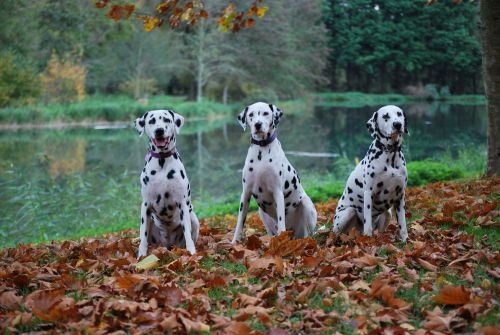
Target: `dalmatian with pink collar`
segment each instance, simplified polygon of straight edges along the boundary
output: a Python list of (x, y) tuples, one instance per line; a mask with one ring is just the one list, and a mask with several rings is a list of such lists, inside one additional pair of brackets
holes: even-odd
[(348, 178), (346, 187), (338, 204), (334, 218), (334, 233), (346, 232), (353, 228), (362, 231), (364, 235), (371, 236), (374, 229), (378, 229), (380, 233), (384, 231), (391, 219), (391, 207), (395, 209), (401, 240), (405, 242), (408, 236), (405, 215), (405, 192), (407, 181), (407, 175), (406, 162), (402, 150), (403, 135), (408, 132), (406, 117), (404, 112), (397, 106), (390, 105), (383, 107), (376, 111), (367, 123), (367, 127), (374, 140), (370, 146), (367, 153)]
[(141, 117), (137, 118), (134, 123), (135, 127), (140, 134), (146, 133), (149, 139), (150, 147), (145, 158), (146, 162), (141, 174), (141, 189), (142, 197), (141, 212), (139, 257), (147, 255), (149, 244), (164, 246), (168, 248), (174, 246), (185, 248), (194, 255), (195, 251), (195, 244), (199, 231), (199, 222), (192, 205), (190, 185), (182, 162), (176, 148), (176, 136), (183, 125), (185, 119), (180, 115), (170, 110), (154, 110), (146, 113)]
[(269, 235), (274, 236), (286, 230), (291, 230), (295, 238), (302, 238), (314, 234), (317, 216), (316, 210), (311, 200), (307, 195), (302, 187), (298, 173), (288, 161), (277, 137), (277, 126), (283, 114), (281, 110), (274, 105), (261, 102), (257, 102), (245, 108), (238, 116), (238, 120), (244, 131), (248, 125), (251, 130), (251, 144), (246, 159), (242, 175), (243, 191), (241, 195), (238, 218), (232, 243), (239, 241), (243, 230), (251, 198), (255, 199), (259, 207), (259, 214)]

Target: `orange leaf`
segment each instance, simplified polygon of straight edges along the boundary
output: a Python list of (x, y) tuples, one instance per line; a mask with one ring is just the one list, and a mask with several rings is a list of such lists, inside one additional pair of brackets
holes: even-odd
[(457, 287), (449, 285), (442, 287), (438, 295), (434, 296), (432, 300), (438, 303), (448, 305), (464, 305), (470, 301), (470, 292), (462, 285)]
[(272, 237), (269, 249), (265, 253), (265, 255), (271, 255), (280, 256), (284, 257), (288, 255), (300, 255), (305, 253), (307, 249), (316, 249), (317, 245), (315, 240), (309, 237), (300, 239), (291, 240), (290, 235), (291, 232), (287, 231), (282, 233), (278, 236)]

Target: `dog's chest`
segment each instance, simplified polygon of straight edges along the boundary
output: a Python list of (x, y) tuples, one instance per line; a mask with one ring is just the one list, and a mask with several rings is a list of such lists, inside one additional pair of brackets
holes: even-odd
[(296, 171), (286, 158), (280, 146), (278, 143), (268, 148), (256, 147), (251, 147), (247, 156), (243, 173), (243, 181), (244, 187), (249, 188), (253, 197), (256, 201), (260, 208), (272, 217), (276, 216), (275, 192), (280, 191), (283, 193), (285, 205), (285, 214), (293, 211), (299, 204), (303, 196), (303, 190), (300, 184), (300, 179)]
[(406, 171), (402, 168), (397, 169), (385, 166), (383, 170), (377, 173), (373, 181), (373, 188), (372, 192), (374, 208), (381, 208), (382, 205), (387, 208), (399, 200), (404, 194)]
[[(190, 212), (192, 208), (189, 182), (183, 165), (179, 160), (173, 159), (167, 159), (162, 166), (158, 161), (151, 161), (147, 163), (141, 175), (142, 191), (142, 196), (150, 205), (155, 215), (162, 221), (166, 223), (180, 219), (181, 211), (185, 204)], [(189, 215), (183, 212), (182, 215)]]

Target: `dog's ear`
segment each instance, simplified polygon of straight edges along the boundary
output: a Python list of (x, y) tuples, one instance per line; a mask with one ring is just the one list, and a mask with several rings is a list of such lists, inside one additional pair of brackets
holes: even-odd
[(140, 136), (143, 134), (145, 126), (145, 120), (148, 114), (148, 112), (147, 111), (144, 115), (138, 118), (134, 121), (134, 126), (137, 131), (138, 131)]
[(279, 123), (280, 120), (283, 115), (283, 113), (276, 105), (270, 104), (269, 103), (269, 107), (271, 110), (273, 118), (273, 125), (276, 127)]
[(409, 136), (408, 123), (406, 114), (403, 110), (402, 113), (403, 111), (404, 127), (404, 133), (408, 134)]
[(371, 118), (367, 121), (366, 126), (370, 134), (373, 138), (377, 138), (378, 121), (378, 112), (375, 112)]
[(246, 115), (249, 108), (248, 106), (238, 115), (237, 119), (244, 131), (246, 130), (247, 124)]
[(173, 113), (174, 122), (175, 126), (176, 133), (179, 134), (180, 130), (180, 129), (184, 124), (184, 117), (179, 114), (175, 113)]

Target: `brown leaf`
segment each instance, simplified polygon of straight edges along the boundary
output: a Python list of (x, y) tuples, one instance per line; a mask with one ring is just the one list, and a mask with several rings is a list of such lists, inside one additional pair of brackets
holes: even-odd
[(290, 333), (288, 331), (281, 328), (275, 327), (274, 327), (270, 329), (266, 335), (290, 335)]
[(20, 306), (22, 299), (22, 297), (17, 295), (15, 291), (5, 291), (0, 294), (0, 308), (7, 309), (5, 310), (10, 310), (18, 308)]
[(290, 255), (300, 255), (304, 254), (308, 249), (313, 250), (317, 248), (316, 241), (310, 237), (299, 239), (292, 240), (290, 237), (291, 232), (287, 231), (277, 236), (271, 238), (271, 242), (269, 248), (265, 253), (265, 255), (269, 255), (278, 256), (284, 257)]
[(448, 305), (464, 305), (470, 301), (470, 292), (462, 285), (457, 287), (449, 285), (442, 287), (438, 295), (436, 295), (431, 299), (438, 303)]
[(210, 327), (206, 324), (202, 322), (198, 321), (193, 321), (181, 315), (179, 315), (179, 317), (181, 321), (184, 326), (187, 333), (196, 332), (208, 332), (210, 331)]
[(371, 285), (370, 295), (379, 298), (383, 301), (390, 306), (394, 308), (402, 308), (408, 306), (408, 303), (403, 300), (394, 297), (395, 289), (387, 285), (386, 280), (374, 279)]
[(236, 322), (232, 321), (228, 326), (224, 328), (224, 334), (229, 335), (249, 335), (251, 330), (245, 323), (241, 322)]
[(379, 263), (382, 259), (378, 257), (367, 254), (366, 254), (361, 257), (352, 259), (352, 263), (356, 265), (361, 268), (366, 267), (378, 265)]
[(310, 268), (314, 269), (318, 267), (321, 262), (323, 261), (323, 257), (319, 256), (317, 257), (311, 256), (313, 257), (306, 256), (301, 258), (304, 266)]
[(432, 264), (427, 261), (424, 260), (420, 258), (417, 259), (417, 260), (420, 265), (424, 268), (430, 271), (436, 271), (438, 267), (437, 266)]

